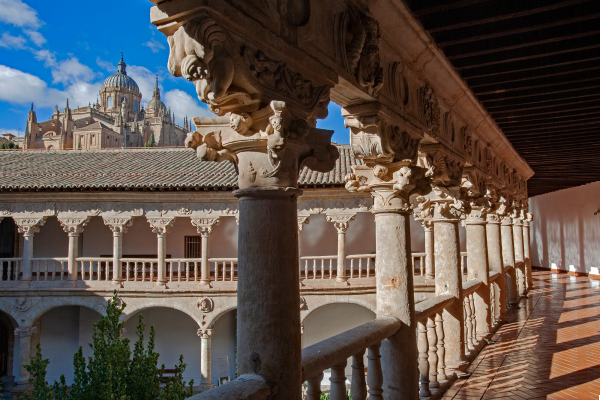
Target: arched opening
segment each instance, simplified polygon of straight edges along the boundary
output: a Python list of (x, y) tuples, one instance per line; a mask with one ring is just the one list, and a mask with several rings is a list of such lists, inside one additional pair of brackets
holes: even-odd
[(156, 331), (155, 342), (155, 351), (159, 353), (158, 366), (165, 365), (165, 375), (172, 374), (175, 367), (178, 363), (180, 355), (184, 355), (184, 361), (187, 365), (183, 378), (188, 382), (193, 379), (196, 384), (200, 382), (201, 376), (200, 365), (201, 341), (197, 333), (199, 327), (192, 317), (181, 311), (166, 307), (153, 307), (144, 309), (134, 313), (126, 320), (124, 337), (129, 338), (133, 342), (137, 341), (136, 330), (139, 315), (142, 314), (147, 327), (144, 339), (147, 346), (150, 332), (150, 326), (154, 325)]
[[(5, 218), (0, 221), (0, 258), (4, 259), (17, 257), (19, 252), (18, 246), (19, 242), (17, 235), (17, 230), (15, 222), (12, 218)], [(16, 279), (15, 270), (13, 267), (13, 262), (7, 260), (1, 262), (1, 279), (3, 281)]]
[(113, 101), (112, 96), (108, 96), (107, 101), (107, 108), (109, 109), (113, 107)]
[(219, 317), (213, 325), (213, 332), (211, 340), (211, 372), (212, 383), (216, 385), (221, 385), (236, 378), (237, 352), (237, 308), (227, 312)]
[(100, 320), (101, 316), (98, 312), (89, 308), (80, 306), (61, 306), (50, 310), (43, 314), (34, 325), (37, 329), (37, 333), (32, 336), (32, 357), (34, 353), (35, 346), (38, 339), (41, 346), (43, 358), (49, 359), (46, 378), (48, 382), (58, 381), (63, 374), (68, 385), (72, 384), (74, 375), (73, 356), (81, 345), (84, 357), (92, 356), (92, 351), (88, 344), (92, 342), (93, 325)]
[(12, 388), (15, 378), (13, 373), (14, 367), (14, 331), (16, 326), (11, 317), (4, 313), (0, 312), (0, 380), (3, 384), (2, 391), (8, 391)]
[[(307, 316), (303, 323), (302, 347), (305, 348), (336, 335), (373, 320), (377, 317), (374, 312), (361, 305), (348, 303), (334, 303), (319, 308)], [(351, 364), (351, 360), (349, 358), (346, 369), (347, 380), (351, 380), (352, 371)], [(329, 385), (330, 370), (325, 370), (324, 375), (323, 384)]]

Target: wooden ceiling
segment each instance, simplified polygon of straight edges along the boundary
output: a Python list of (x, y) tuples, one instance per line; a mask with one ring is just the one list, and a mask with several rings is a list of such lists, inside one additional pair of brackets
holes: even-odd
[(535, 171), (535, 175), (528, 181), (529, 196), (533, 196), (600, 180), (600, 0), (407, 0), (407, 4), (516, 149)]

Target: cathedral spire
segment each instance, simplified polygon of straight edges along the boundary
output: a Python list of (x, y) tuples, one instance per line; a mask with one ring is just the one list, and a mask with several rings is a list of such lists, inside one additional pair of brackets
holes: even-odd
[(158, 76), (156, 76), (155, 85), (153, 92), (153, 98), (155, 98), (158, 100), (160, 100), (160, 90), (158, 86)]
[(121, 53), (121, 58), (118, 64), (117, 74), (118, 73), (122, 74), (127, 75), (126, 70), (126, 65), (124, 61), (123, 54), (122, 50)]

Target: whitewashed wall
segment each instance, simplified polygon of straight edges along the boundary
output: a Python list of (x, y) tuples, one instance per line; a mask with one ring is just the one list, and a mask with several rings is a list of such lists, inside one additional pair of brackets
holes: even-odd
[(529, 198), (529, 208), (534, 216), (534, 220), (531, 224), (531, 253), (532, 265), (548, 268), (556, 268), (562, 270), (590, 273), (600, 276), (600, 214), (593, 215), (600, 207), (600, 181), (589, 184)]

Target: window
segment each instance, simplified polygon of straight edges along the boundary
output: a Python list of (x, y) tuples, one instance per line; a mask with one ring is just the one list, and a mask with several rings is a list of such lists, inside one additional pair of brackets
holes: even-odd
[(137, 113), (138, 109), (138, 104), (137, 100), (134, 100), (134, 111), (136, 111)]
[(185, 258), (189, 258), (196, 259), (201, 258), (201, 236), (185, 236)]
[(113, 103), (112, 96), (109, 96), (107, 99), (107, 108), (111, 108), (113, 107)]

